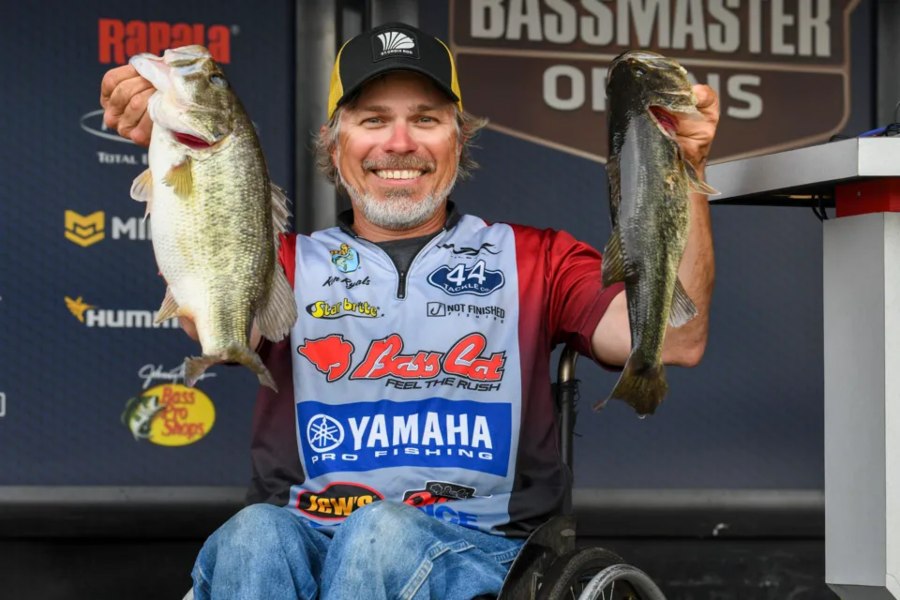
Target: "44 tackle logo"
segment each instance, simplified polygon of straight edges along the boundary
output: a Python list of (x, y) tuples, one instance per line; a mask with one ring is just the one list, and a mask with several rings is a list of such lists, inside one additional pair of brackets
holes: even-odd
[(318, 519), (344, 519), (356, 510), (364, 506), (383, 499), (383, 495), (376, 490), (358, 483), (348, 482), (333, 482), (318, 492), (303, 490), (298, 494), (296, 505), (301, 512)]
[(312, 340), (307, 339), (297, 348), (297, 352), (324, 374), (329, 382), (337, 381), (350, 371), (350, 380), (387, 379), (385, 386), (401, 389), (424, 389), (439, 386), (450, 386), (473, 391), (494, 391), (500, 389), (506, 358), (506, 351), (495, 352), (486, 357), (482, 355), (487, 346), (487, 341), (483, 333), (473, 332), (462, 337), (445, 352), (422, 350), (404, 355), (404, 342), (400, 334), (393, 334), (378, 340), (373, 340), (362, 359), (352, 370), (354, 346), (339, 333)]
[(472, 294), (478, 296), (486, 296), (503, 287), (505, 280), (503, 272), (499, 270), (487, 270), (484, 260), (479, 260), (469, 266), (462, 263), (453, 266), (447, 265), (440, 266), (429, 275), (427, 281), (433, 286), (443, 290), (448, 294), (455, 296), (465, 294)]

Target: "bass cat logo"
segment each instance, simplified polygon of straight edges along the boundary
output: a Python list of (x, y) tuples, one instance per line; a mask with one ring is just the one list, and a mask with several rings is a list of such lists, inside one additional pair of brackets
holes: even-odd
[[(487, 339), (481, 333), (473, 332), (461, 338), (446, 352), (425, 351), (421, 350), (404, 355), (404, 343), (400, 334), (392, 334), (382, 339), (372, 341), (365, 355), (350, 375), (350, 379), (378, 379), (389, 377), (412, 380), (430, 379), (445, 374), (481, 382), (496, 382), (502, 380), (506, 356), (506, 351), (492, 353), (488, 357), (481, 356), (487, 345)], [(311, 362), (330, 382), (338, 380), (350, 370), (354, 347), (338, 333), (314, 340), (306, 340), (296, 351)]]
[(505, 278), (502, 271), (487, 269), (484, 260), (480, 260), (468, 267), (464, 264), (458, 264), (452, 267), (448, 265), (443, 265), (439, 267), (428, 276), (428, 282), (433, 286), (443, 290), (450, 295), (472, 294), (479, 296), (486, 296), (505, 285)]

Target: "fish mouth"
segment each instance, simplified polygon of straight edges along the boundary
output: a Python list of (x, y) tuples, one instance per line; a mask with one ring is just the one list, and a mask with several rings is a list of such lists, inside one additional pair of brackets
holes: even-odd
[(663, 134), (670, 139), (675, 139), (678, 126), (678, 116), (663, 107), (656, 105), (652, 105), (648, 108), (651, 118)]
[(210, 142), (200, 137), (191, 134), (179, 132), (172, 132), (175, 139), (181, 144), (193, 149), (200, 150), (212, 147), (217, 142)]

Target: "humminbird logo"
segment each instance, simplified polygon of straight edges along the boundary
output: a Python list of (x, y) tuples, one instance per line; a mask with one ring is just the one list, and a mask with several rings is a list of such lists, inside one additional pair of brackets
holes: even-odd
[(157, 311), (120, 309), (116, 310), (101, 309), (84, 301), (82, 295), (75, 298), (64, 296), (66, 306), (72, 315), (80, 322), (88, 327), (107, 328), (179, 328), (179, 323), (177, 317), (166, 320), (160, 323), (156, 323)]
[[(106, 233), (105, 223), (106, 219), (104, 211), (97, 211), (86, 216), (71, 210), (65, 210), (65, 238), (82, 247), (88, 247), (105, 239)], [(134, 216), (124, 220), (118, 217), (112, 217), (110, 224), (110, 236), (113, 240), (126, 239), (134, 241), (142, 241), (152, 239), (149, 221)]]
[(415, 43), (409, 36), (404, 33), (397, 31), (391, 31), (382, 33), (377, 36), (382, 45), (381, 57), (397, 54), (414, 55)]
[(104, 239), (105, 216), (103, 211), (97, 211), (89, 215), (85, 216), (70, 210), (65, 210), (65, 237), (70, 241), (82, 247), (87, 247), (96, 243)]
[(104, 64), (125, 64), (130, 57), (147, 51), (158, 56), (166, 49), (196, 44), (206, 46), (215, 61), (221, 64), (230, 64), (230, 51), (231, 29), (223, 25), (212, 25), (180, 23), (175, 24), (159, 21), (122, 20), (105, 18), (99, 18), (98, 24), (99, 63)]

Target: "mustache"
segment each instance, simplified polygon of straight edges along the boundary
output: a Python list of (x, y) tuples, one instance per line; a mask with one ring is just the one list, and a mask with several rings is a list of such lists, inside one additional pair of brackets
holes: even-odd
[(362, 165), (365, 170), (417, 170), (427, 172), (432, 172), (435, 168), (434, 162), (417, 156), (410, 155), (408, 156), (390, 156), (378, 159), (367, 159), (363, 161)]

